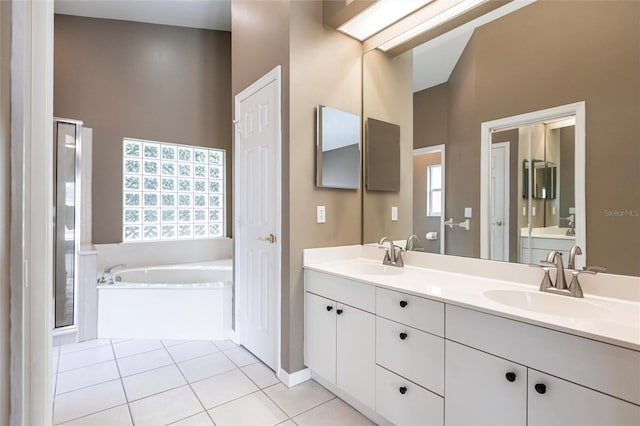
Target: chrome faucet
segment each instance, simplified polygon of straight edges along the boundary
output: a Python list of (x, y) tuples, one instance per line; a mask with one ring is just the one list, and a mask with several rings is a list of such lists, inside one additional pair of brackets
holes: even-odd
[[(412, 234), (407, 238), (406, 247), (406, 251), (424, 251), (424, 249), (421, 244), (420, 240), (417, 234)], [(417, 243), (418, 247), (415, 247)]]
[(576, 245), (575, 245), (570, 249), (569, 260), (567, 266), (568, 270), (569, 269), (575, 270), (575, 259), (577, 255), (582, 255), (582, 251), (580, 247)]
[(555, 266), (556, 270), (556, 281), (552, 284), (549, 274), (549, 267), (537, 265), (530, 265), (542, 268), (545, 273), (540, 286), (540, 291), (570, 296), (572, 297), (583, 298), (584, 296), (582, 289), (579, 282), (578, 276), (583, 273), (594, 275), (600, 272), (605, 272), (608, 268), (595, 266), (591, 267), (586, 267), (582, 270), (575, 270), (575, 259), (577, 255), (581, 255), (583, 250), (578, 246), (574, 246), (570, 249), (569, 260), (567, 268), (571, 272), (572, 278), (568, 286), (566, 285), (565, 272), (562, 261), (562, 254), (557, 251), (551, 251), (543, 263)]
[(564, 267), (562, 259), (562, 253), (554, 250), (549, 253), (546, 260), (542, 262), (545, 263), (555, 265), (556, 271), (556, 279), (552, 286), (559, 290), (566, 290), (567, 286), (565, 277), (564, 272)]
[(401, 254), (402, 248), (394, 244), (393, 240), (387, 237), (382, 237), (378, 244), (380, 248), (384, 248), (384, 244), (385, 242), (389, 243), (389, 248), (386, 252), (383, 260), (383, 264), (386, 265), (399, 267), (403, 267), (404, 263)]
[(125, 268), (127, 265), (123, 263), (124, 264), (118, 264), (107, 267), (104, 269), (104, 273), (107, 274), (111, 274), (114, 269), (119, 268)]

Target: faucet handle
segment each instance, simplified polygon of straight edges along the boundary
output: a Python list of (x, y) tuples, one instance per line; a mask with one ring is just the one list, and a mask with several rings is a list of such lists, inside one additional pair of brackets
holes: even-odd
[(585, 266), (582, 271), (579, 272), (583, 273), (596, 274), (602, 272), (606, 272), (608, 268), (603, 266)]
[[(549, 273), (550, 267), (536, 264), (529, 264), (530, 267), (535, 267), (543, 270), (544, 271), (544, 275), (540, 285), (540, 291), (545, 291), (550, 288), (553, 287)], [(546, 263), (548, 263), (544, 261), (540, 262)]]

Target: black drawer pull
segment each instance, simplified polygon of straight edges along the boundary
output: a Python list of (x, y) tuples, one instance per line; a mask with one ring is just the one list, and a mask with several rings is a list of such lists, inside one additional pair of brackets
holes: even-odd
[(337, 309), (336, 312), (339, 316), (340, 315), (343, 313), (343, 310), (341, 309)]
[(512, 372), (508, 372), (505, 374), (506, 380), (510, 382), (514, 382), (516, 379), (516, 373)]
[(407, 388), (404, 386), (403, 386), (399, 388), (399, 392), (403, 395), (407, 392)]
[(534, 387), (537, 393), (538, 392), (540, 394), (545, 394), (546, 392), (546, 385), (541, 383), (537, 383)]
[(326, 310), (329, 311), (333, 310), (333, 306), (330, 306), (330, 305), (326, 307)]
[(403, 300), (399, 302), (400, 306), (400, 307), (405, 308), (408, 304), (408, 302)]
[(401, 332), (399, 335), (399, 336), (401, 340), (405, 340), (408, 336), (407, 333)]

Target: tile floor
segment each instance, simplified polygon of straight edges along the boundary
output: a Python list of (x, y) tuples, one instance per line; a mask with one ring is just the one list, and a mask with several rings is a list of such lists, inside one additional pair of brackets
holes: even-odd
[(53, 348), (54, 424), (107, 426), (130, 425), (288, 425), (372, 425), (368, 419), (314, 381), (308, 381), (289, 389), (277, 380), (273, 372), (245, 349), (228, 341), (190, 341), (100, 339)]

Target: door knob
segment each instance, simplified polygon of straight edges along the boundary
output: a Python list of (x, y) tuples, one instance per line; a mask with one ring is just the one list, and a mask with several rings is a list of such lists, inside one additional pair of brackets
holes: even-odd
[(266, 237), (258, 237), (259, 242), (260, 241), (264, 241), (274, 244), (276, 240), (276, 238), (274, 234), (270, 234)]
[(493, 223), (493, 225), (498, 226), (502, 226), (503, 224), (503, 222), (501, 221), (497, 221)]

